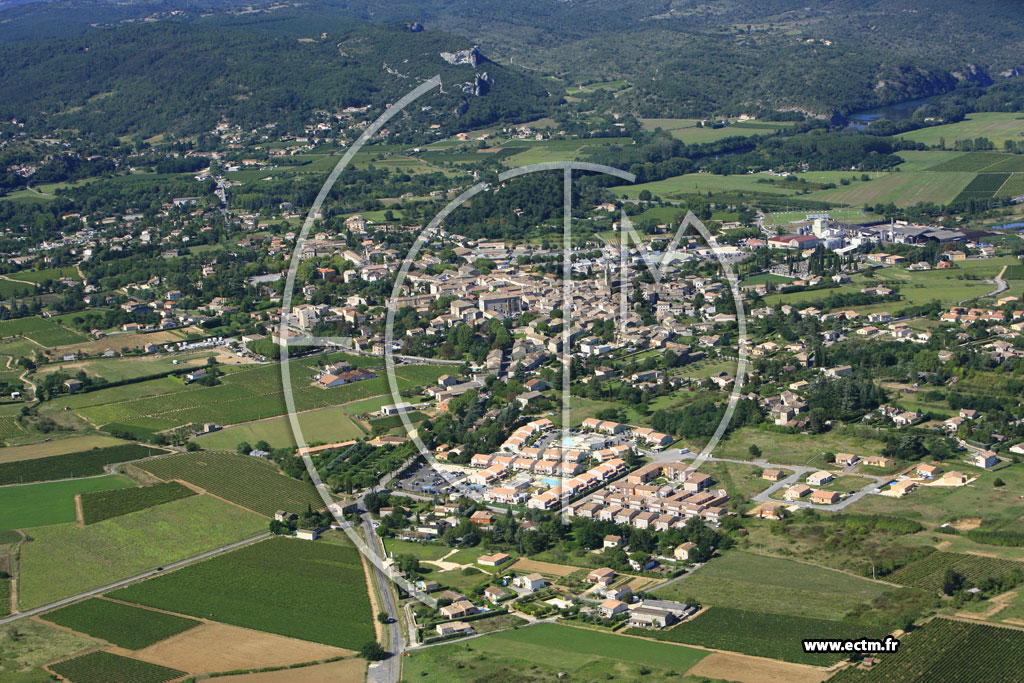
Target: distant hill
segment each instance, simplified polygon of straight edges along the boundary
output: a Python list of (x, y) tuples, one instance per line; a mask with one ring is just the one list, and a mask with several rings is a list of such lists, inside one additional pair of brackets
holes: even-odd
[(963, 85), (986, 85), (1024, 74), (1024, 4), (1002, 0), (823, 0), (575, 0), (341, 0), (314, 0), (292, 3), (269, 0), (239, 3), (234, 0), (58, 0), (5, 7), (0, 0), (0, 45), (79, 35), (131, 22), (154, 21), (253, 28), (257, 23), (277, 31), (307, 23), (310, 34), (323, 22), (359, 20), (385, 26), (413, 21), (425, 27), (424, 35), (459, 35), (467, 44), (478, 44), (497, 61), (563, 77), (569, 82), (626, 79), (628, 87), (615, 94), (615, 107), (648, 116), (701, 116), (763, 109), (798, 110), (820, 115), (840, 113), (947, 92)]
[(282, 130), (295, 130), (310, 122), (312, 112), (391, 101), (437, 73), (443, 78), (444, 93), (431, 98), (429, 112), (418, 107), (409, 114), (427, 124), (436, 121), (445, 129), (475, 127), (501, 121), (521, 121), (543, 116), (558, 99), (535, 75), (484, 59), (482, 63), (451, 65), (439, 53), (473, 47), (468, 41), (438, 32), (411, 29), (403, 24), (368, 24), (362, 21), (303, 14), (221, 15), (195, 22), (158, 21), (125, 25), (59, 39), (25, 42), (0, 47), (0, 118), (13, 118), (86, 131), (95, 136), (134, 134), (145, 136), (166, 132), (182, 135), (209, 130), (224, 117), (242, 124), (278, 123)]

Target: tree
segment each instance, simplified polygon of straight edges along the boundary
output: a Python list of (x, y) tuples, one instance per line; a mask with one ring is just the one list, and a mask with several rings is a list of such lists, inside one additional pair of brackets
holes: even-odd
[(942, 590), (944, 594), (951, 595), (955, 592), (963, 587), (965, 579), (964, 576), (951, 567), (947, 567), (943, 582)]
[(382, 611), (377, 614), (377, 618), (379, 622), (385, 624), (390, 623), (391, 616), (385, 611)]
[(993, 480), (993, 486), (996, 487), (1001, 487), (1005, 485), (1005, 482), (1000, 478), (998, 477)]
[(762, 454), (761, 449), (755, 444), (751, 444), (748, 449), (748, 453), (755, 458), (759, 458)]
[(369, 641), (360, 648), (360, 655), (368, 661), (379, 661), (384, 659), (388, 656), (388, 652), (376, 641)]
[(253, 449), (251, 445), (247, 442), (242, 441), (238, 444), (236, 448), (237, 452), (241, 454), (248, 455)]

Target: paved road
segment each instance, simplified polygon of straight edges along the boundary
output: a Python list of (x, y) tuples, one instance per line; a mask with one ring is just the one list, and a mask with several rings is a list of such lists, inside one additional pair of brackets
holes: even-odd
[[(392, 579), (371, 559), (371, 571), (375, 572), (375, 581), (382, 611), (386, 611), (393, 621), (385, 627), (387, 631), (390, 656), (385, 660), (371, 664), (367, 674), (367, 681), (374, 683), (397, 683), (400, 677), (401, 657), (404, 650), (404, 641), (399, 619), (400, 615), (391, 589)], [(384, 558), (381, 545), (373, 527), (370, 514), (365, 512), (360, 515), (368, 549), (381, 562)], [(361, 498), (359, 504), (361, 509), (366, 509)]]
[(256, 536), (208, 551), (192, 557), (165, 565), (163, 571), (153, 570), (128, 578), (120, 580), (111, 584), (75, 595), (50, 604), (24, 611), (0, 620), (0, 626), (11, 622), (55, 609), (86, 598), (91, 597), (185, 566), (250, 544), (271, 536), (270, 532), (265, 532)]
[[(764, 459), (750, 460), (719, 458), (710, 455), (702, 458), (697, 458), (694, 453), (672, 455), (673, 458), (695, 460), (695, 464), (702, 462), (727, 462), (731, 463), (792, 471), (791, 475), (775, 483), (754, 497), (754, 502), (781, 502), (803, 508), (810, 508), (822, 510), (839, 511), (870, 494), (878, 494), (881, 490), (881, 485), (892, 479), (892, 477), (856, 473), (856, 476), (872, 479), (872, 481), (853, 494), (843, 498), (840, 502), (833, 505), (814, 504), (806, 501), (780, 501), (771, 499), (771, 495), (782, 489), (793, 485), (805, 475), (824, 468), (795, 465), (786, 465), (771, 463)], [(665, 451), (666, 455), (671, 451)]]

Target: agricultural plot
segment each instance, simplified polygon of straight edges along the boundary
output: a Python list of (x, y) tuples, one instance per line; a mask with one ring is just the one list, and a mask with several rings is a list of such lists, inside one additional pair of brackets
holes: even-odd
[(151, 486), (127, 488), (109, 491), (95, 491), (81, 494), (82, 517), (85, 524), (92, 524), (108, 519), (159, 505), (197, 494), (193, 490), (175, 481)]
[[(296, 447), (296, 442), (289, 417), (284, 416), (276, 418), (238, 425), (200, 436), (194, 440), (207, 450), (231, 449), (241, 442), (255, 443), (263, 439), (274, 447)], [(310, 442), (314, 437), (317, 441), (336, 442), (359, 438), (365, 433), (349, 416), (344, 406), (321, 409), (297, 414), (304, 438)], [(387, 403), (394, 403), (393, 398), (387, 397)]]
[(4, 416), (0, 418), (0, 439), (4, 439), (19, 436), (25, 433), (23, 429), (19, 425), (14, 417)]
[(359, 552), (354, 546), (276, 537), (114, 592), (111, 597), (148, 606), (211, 619), (229, 624), (349, 649), (357, 649), (374, 637), (371, 609)]
[(21, 461), (0, 463), (0, 485), (16, 483), (46, 481), (50, 480), (92, 476), (102, 474), (106, 465), (134, 460), (166, 452), (162, 449), (132, 444), (124, 444), (79, 452)]
[(18, 282), (6, 279), (0, 279), (0, 298), (5, 299), (24, 297), (33, 294), (35, 287), (33, 284)]
[(972, 584), (987, 578), (999, 576), (1024, 567), (1021, 563), (997, 558), (936, 551), (901, 568), (886, 577), (890, 581), (906, 585), (937, 591), (941, 589), (947, 568), (952, 568), (965, 577), (966, 581)]
[(191, 619), (97, 598), (93, 598), (44, 614), (43, 619), (130, 650), (137, 650), (197, 626), (202, 623)]
[(9, 278), (28, 282), (37, 283), (44, 282), (48, 280), (57, 280), (61, 278), (68, 278), (78, 280), (82, 279), (81, 278), (76, 267), (64, 267), (44, 270), (24, 271), (7, 274)]
[(27, 443), (23, 445), (11, 446), (0, 449), (0, 463), (4, 463), (44, 458), (71, 453), (84, 452), (93, 449), (126, 444), (127, 442), (109, 436), (90, 434), (86, 435), (35, 443)]
[(762, 610), (808, 617), (838, 619), (857, 606), (870, 601), (888, 591), (891, 587), (841, 572), (791, 560), (755, 555), (739, 551), (729, 551), (692, 574), (656, 592), (666, 599), (684, 599), (693, 595), (703, 604), (719, 607), (732, 607), (758, 611)]
[(978, 173), (971, 181), (956, 197), (954, 201), (966, 201), (972, 199), (987, 199), (993, 197), (1009, 177), (1009, 173)]
[(24, 609), (50, 603), (56, 600), (109, 584), (116, 580), (156, 568), (266, 531), (266, 519), (211, 496), (200, 495), (175, 501), (83, 527), (65, 524), (25, 529), (33, 541), (22, 546), (19, 579), (19, 602)]
[(931, 172), (923, 173), (901, 172), (885, 174), (868, 182), (860, 182), (831, 189), (815, 191), (803, 196), (804, 199), (856, 206), (891, 202), (900, 207), (911, 206), (920, 202), (931, 202), (939, 204), (946, 204), (955, 198), (971, 180), (970, 174), (947, 172)]
[(304, 512), (308, 506), (318, 509), (325, 505), (313, 485), (280, 474), (275, 466), (259, 458), (228, 452), (194, 452), (168, 456), (147, 461), (138, 466), (163, 480), (180, 479), (203, 489), (214, 495), (242, 506), (266, 516), (272, 516), (276, 510), (281, 509), (292, 512)]
[(718, 175), (707, 173), (693, 173), (642, 184), (626, 185), (611, 188), (618, 196), (635, 199), (644, 190), (649, 190), (653, 195), (670, 198), (701, 192), (745, 192), (778, 195), (794, 195), (795, 191), (771, 183), (758, 181), (766, 176), (754, 175)]
[(984, 171), (988, 172), (1024, 170), (1024, 158), (1016, 155), (994, 152), (968, 152), (929, 167), (929, 171), (971, 172), (976, 173)]
[(48, 525), (75, 521), (76, 517), (74, 495), (81, 493), (103, 491), (109, 489), (131, 487), (135, 484), (129, 479), (119, 476), (105, 476), (78, 480), (0, 487), (0, 529), (4, 530)]
[(802, 639), (832, 639), (881, 638), (886, 634), (885, 629), (853, 623), (721, 607), (712, 607), (695, 618), (663, 631), (651, 631), (644, 629), (629, 629), (626, 633), (664, 640), (738, 652), (797, 663), (828, 666), (846, 657), (838, 653), (804, 653)]
[[(94, 424), (122, 423), (133, 424), (138, 418), (157, 418), (172, 426), (193, 423), (214, 422), (221, 425), (231, 425), (284, 415), (286, 411), (280, 365), (264, 365), (254, 367), (234, 368), (223, 377), (220, 385), (209, 387), (194, 384), (175, 388), (163, 385), (161, 394), (120, 400), (120, 394), (106, 394), (108, 403), (93, 402), (76, 412)], [(383, 376), (326, 390), (310, 385), (316, 360), (304, 359), (293, 363), (290, 369), (296, 410), (303, 411), (333, 406), (390, 393), (388, 379)], [(446, 369), (440, 366), (401, 366), (395, 370), (399, 390), (433, 383)]]
[(995, 197), (1015, 197), (1024, 195), (1024, 173), (1013, 173), (996, 193)]
[(1000, 148), (1007, 139), (1019, 140), (1024, 130), (1024, 116), (1016, 112), (969, 113), (963, 121), (925, 128), (900, 134), (897, 137), (911, 140), (933, 146), (938, 145), (943, 138), (950, 147), (956, 140), (986, 137)]
[(52, 671), (71, 683), (109, 683), (114, 680), (120, 683), (162, 683), (184, 676), (185, 672), (172, 669), (107, 652), (100, 650), (54, 664), (49, 667)]
[(8, 578), (0, 578), (0, 617), (6, 616), (10, 614), (10, 607), (11, 593), (12, 579)]
[(413, 651), (403, 662), (404, 680), (443, 680), (458, 682), (507, 679), (510, 671), (530, 671), (531, 680), (556, 680), (560, 672), (567, 672), (571, 680), (650, 680), (659, 681), (680, 680), (681, 674), (702, 660), (709, 653), (694, 649), (555, 624), (541, 624), (492, 634), (468, 641)]
[(1024, 631), (989, 625), (937, 618), (903, 636), (897, 652), (879, 656), (880, 662), (869, 670), (854, 668), (845, 669), (829, 679), (831, 683), (876, 682), (899, 681), (909, 683), (923, 683), (931, 681), (971, 681), (975, 683), (1008, 683), (1024, 681)]

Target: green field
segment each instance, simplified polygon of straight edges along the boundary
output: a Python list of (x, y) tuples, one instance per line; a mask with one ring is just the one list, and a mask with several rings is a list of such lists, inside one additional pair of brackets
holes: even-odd
[(165, 452), (164, 449), (142, 446), (135, 444), (123, 444), (41, 458), (0, 463), (0, 485), (16, 483), (83, 477), (102, 474), (106, 465), (134, 460)]
[(33, 541), (22, 546), (19, 579), (19, 602), (25, 609), (49, 603), (73, 595), (255, 535), (266, 530), (266, 520), (229, 503), (207, 496), (194, 496), (83, 527), (67, 524), (25, 529)]
[(792, 282), (794, 278), (770, 273), (763, 273), (743, 279), (740, 283), (741, 287), (763, 284), (786, 284)]
[(786, 434), (763, 431), (747, 426), (734, 432), (729, 439), (720, 443), (713, 454), (717, 457), (741, 459), (752, 459), (748, 451), (750, 445), (758, 445), (767, 461), (782, 464), (821, 466), (831, 464), (822, 456), (826, 452), (836, 453), (851, 452), (866, 455), (880, 455), (883, 445), (880, 441), (852, 436), (837, 430), (811, 437), (800, 434)]
[(1024, 631), (989, 625), (937, 618), (903, 636), (897, 653), (879, 655), (880, 662), (869, 670), (854, 668), (845, 669), (829, 679), (832, 683), (885, 682), (928, 683), (934, 681), (970, 681), (974, 683), (1019, 683), (1024, 680)]
[(838, 571), (791, 560), (755, 555), (740, 551), (728, 551), (685, 578), (656, 592), (665, 599), (684, 600), (691, 596), (697, 598), (700, 604), (829, 619), (838, 619), (855, 607), (880, 596), (892, 587)]
[(225, 623), (355, 650), (374, 637), (371, 609), (359, 552), (354, 546), (276, 537), (114, 592), (111, 597), (148, 606), (211, 619)]
[(859, 624), (721, 607), (712, 607), (695, 618), (663, 631), (652, 631), (645, 629), (630, 629), (626, 632), (668, 641), (739, 652), (747, 654), (818, 666), (828, 666), (846, 657), (837, 653), (804, 653), (801, 640), (808, 638), (833, 639), (880, 638), (885, 635), (885, 629)]
[[(453, 549), (446, 546), (437, 544), (410, 542), (389, 538), (385, 538), (384, 542), (386, 550), (393, 556), (405, 554), (410, 554), (422, 560), (437, 560), (449, 553)], [(460, 560), (453, 560), (450, 560), (457, 562)]]
[(110, 683), (114, 681), (121, 683), (160, 683), (184, 676), (184, 672), (103, 651), (96, 651), (75, 658), (62, 661), (49, 667), (56, 673), (72, 683)]
[(713, 192), (748, 192), (778, 195), (793, 195), (795, 190), (787, 189), (771, 183), (757, 181), (769, 177), (761, 174), (721, 175), (706, 173), (692, 173), (647, 183), (618, 186), (610, 189), (619, 196), (634, 199), (644, 190), (649, 190), (653, 195), (665, 198), (673, 198), (689, 194)]
[(967, 152), (932, 166), (927, 170), (940, 171), (981, 172), (1019, 172), (1024, 171), (1024, 156), (997, 152)]
[(75, 521), (76, 517), (74, 496), (79, 493), (103, 491), (134, 486), (134, 482), (124, 477), (114, 475), (67, 481), (0, 487), (0, 529), (11, 529), (49, 525)]
[(138, 650), (199, 625), (199, 621), (98, 598), (91, 598), (45, 614), (43, 619), (130, 650)]
[(933, 146), (938, 145), (942, 138), (948, 146), (952, 146), (956, 140), (983, 137), (990, 139), (997, 147), (1002, 147), (1004, 141), (1008, 139), (1019, 141), (1024, 130), (1024, 117), (1019, 113), (1008, 113), (996, 112), (992, 113), (969, 113), (961, 122), (930, 127), (904, 133), (896, 136)]
[(194, 495), (194, 491), (176, 481), (151, 486), (127, 488), (110, 491), (97, 491), (81, 494), (81, 500), (84, 524), (92, 524), (108, 519)]
[(738, 123), (718, 128), (706, 127), (698, 127), (699, 119), (691, 119), (650, 118), (652, 119), (640, 119), (643, 128), (647, 130), (654, 130), (659, 127), (686, 144), (699, 144), (713, 142), (729, 137), (748, 137), (754, 135), (767, 135), (788, 127), (793, 124), (781, 122), (748, 122)]
[(1016, 197), (1024, 195), (1024, 173), (1013, 173), (998, 191), (996, 194), (997, 197)]
[[(241, 442), (255, 443), (263, 439), (276, 448), (295, 448), (296, 444), (289, 417), (281, 417), (239, 425), (200, 436), (194, 440), (207, 450), (233, 449)], [(336, 442), (360, 438), (365, 434), (348, 414), (346, 406), (335, 407), (299, 413), (298, 418), (303, 437), (308, 443), (313, 441)], [(387, 396), (387, 403), (394, 403), (393, 397)]]
[[(556, 680), (558, 672), (569, 672), (569, 680), (587, 681), (604, 680), (680, 680), (682, 674), (700, 661), (708, 653), (698, 650), (561, 625), (540, 624), (533, 626), (491, 634), (468, 641), (413, 651), (403, 662), (403, 681), (444, 680), (458, 682), (497, 680)], [(508, 678), (511, 671), (530, 672), (530, 678)]]
[(947, 568), (951, 567), (963, 576), (971, 584), (975, 583), (987, 578), (992, 578), (1007, 574), (1016, 569), (1024, 569), (1024, 563), (990, 557), (936, 551), (903, 567), (888, 575), (886, 579), (896, 583), (937, 591), (941, 589)]
[(82, 280), (76, 267), (63, 267), (43, 270), (23, 271), (8, 274), (7, 278), (35, 283), (39, 283), (48, 280), (57, 280), (61, 278), (69, 278), (77, 280)]
[(271, 516), (279, 509), (297, 513), (305, 511), (308, 505), (317, 510), (325, 505), (313, 485), (280, 474), (276, 465), (262, 459), (230, 452), (193, 452), (173, 455), (140, 463), (141, 468), (164, 480), (180, 479), (195, 485), (213, 494), (266, 516)]
[(106, 436), (99, 434), (87, 434), (83, 436), (73, 436), (69, 438), (59, 438), (39, 443), (27, 443), (23, 445), (9, 445), (4, 449), (0, 449), (0, 463), (10, 463), (22, 460), (34, 460), (73, 453), (81, 453), (102, 447), (113, 445), (123, 445), (128, 442), (112, 436)]
[(805, 199), (859, 207), (865, 204), (892, 203), (899, 207), (911, 206), (920, 202), (933, 202), (939, 204), (945, 204), (953, 200), (970, 182), (972, 178), (971, 174), (942, 172), (901, 172), (884, 174), (868, 182), (859, 182), (830, 189), (814, 191), (802, 197)]
[[(40, 368), (37, 374), (41, 376), (58, 371), (73, 375), (81, 370), (91, 377), (102, 377), (111, 382), (115, 382), (169, 372), (183, 372), (190, 367), (205, 365), (207, 358), (214, 356), (215, 352), (202, 352), (197, 354), (166, 356), (160, 358), (144, 357), (116, 358), (105, 358), (69, 363), (52, 364)], [(173, 364), (176, 359), (179, 364)]]
[(44, 622), (26, 619), (0, 627), (0, 659), (3, 663), (3, 673), (11, 683), (45, 683), (52, 680), (52, 676), (43, 670), (42, 666), (58, 659), (71, 656), (96, 647), (99, 643), (91, 639), (58, 628)]
[(15, 336), (24, 336), (42, 346), (51, 347), (74, 343), (87, 340), (86, 336), (78, 332), (62, 326), (51, 320), (35, 317), (28, 317), (0, 322), (0, 338)]
[[(89, 393), (102, 395), (82, 401), (68, 400), (59, 407), (67, 406), (95, 425), (114, 423), (132, 424), (141, 418), (158, 419), (168, 426), (210, 422), (220, 425), (232, 425), (285, 415), (287, 411), (282, 387), (281, 368), (276, 363), (256, 366), (227, 367), (219, 385), (207, 387), (196, 383), (185, 385), (173, 379), (155, 380), (158, 384), (142, 383), (130, 386), (136, 393), (125, 395), (120, 387)], [(333, 406), (391, 393), (388, 380), (383, 374), (375, 378), (325, 390), (310, 385), (309, 377), (321, 356), (291, 362), (292, 389), (297, 412)], [(431, 384), (446, 371), (444, 367), (411, 365), (397, 367), (396, 374), (399, 390)]]
[(0, 578), (0, 617), (6, 616), (11, 613), (10, 607), (12, 578)]

